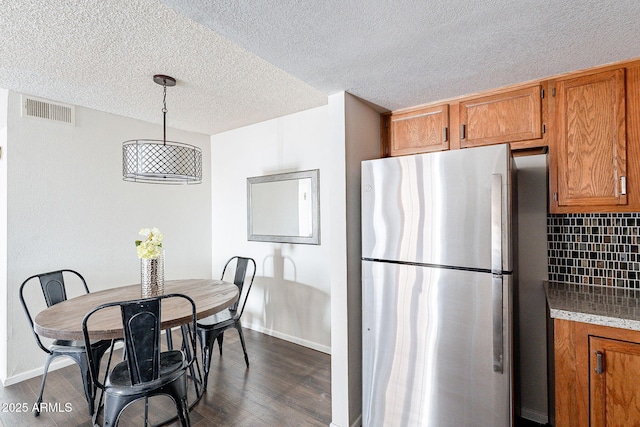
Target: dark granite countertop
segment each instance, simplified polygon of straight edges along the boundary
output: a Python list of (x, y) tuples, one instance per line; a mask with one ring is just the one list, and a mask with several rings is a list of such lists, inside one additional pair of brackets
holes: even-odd
[(640, 291), (638, 290), (607, 286), (584, 285), (553, 282), (544, 282), (544, 286), (551, 317), (561, 319), (640, 331)]

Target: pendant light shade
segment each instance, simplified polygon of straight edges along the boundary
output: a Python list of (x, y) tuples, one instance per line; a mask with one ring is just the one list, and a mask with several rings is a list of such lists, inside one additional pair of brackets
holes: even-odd
[(163, 107), (163, 140), (145, 139), (128, 140), (123, 143), (123, 179), (127, 181), (147, 183), (174, 184), (198, 184), (202, 182), (202, 152), (200, 148), (187, 144), (166, 140), (166, 86), (175, 86), (176, 82), (172, 77), (161, 75), (154, 75), (154, 82), (162, 85), (164, 90)]

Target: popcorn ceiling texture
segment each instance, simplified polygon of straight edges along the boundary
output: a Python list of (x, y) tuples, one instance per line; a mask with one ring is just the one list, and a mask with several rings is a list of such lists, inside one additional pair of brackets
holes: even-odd
[(327, 96), (212, 31), (192, 21), (157, 1), (141, 0), (84, 0), (79, 2), (52, 0), (26, 1), (0, 1), (0, 35), (0, 87), (60, 102), (81, 106), (156, 123), (162, 123), (162, 88), (152, 81), (153, 74), (167, 74), (177, 79), (177, 86), (167, 89), (167, 126), (207, 134), (211, 134), (326, 104)]
[(152, 74), (168, 74), (178, 79), (178, 86), (168, 91), (168, 126), (208, 134), (212, 134), (327, 104), (327, 96), (345, 90), (383, 109), (393, 110), (640, 56), (640, 1), (561, 0), (501, 0), (359, 1), (330, 0), (322, 1), (152, 0), (0, 1), (0, 87), (56, 101), (85, 107), (161, 124), (161, 90), (151, 80)]
[(621, 213), (619, 214), (583, 214), (549, 215), (547, 221), (549, 269), (549, 280), (556, 282), (610, 286), (640, 290), (640, 213)]
[(640, 56), (640, 1), (560, 0), (466, 0), (356, 1), (334, 0), (312, 1), (288, 0), (270, 1), (202, 0), (160, 0), (165, 3), (329, 95), (342, 89), (380, 106), (393, 110), (527, 81), (629, 58)]

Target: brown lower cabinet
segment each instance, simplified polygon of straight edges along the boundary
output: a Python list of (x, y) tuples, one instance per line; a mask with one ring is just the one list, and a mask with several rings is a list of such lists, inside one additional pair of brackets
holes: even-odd
[(556, 427), (640, 426), (640, 332), (636, 331), (558, 319), (554, 319), (555, 406)]

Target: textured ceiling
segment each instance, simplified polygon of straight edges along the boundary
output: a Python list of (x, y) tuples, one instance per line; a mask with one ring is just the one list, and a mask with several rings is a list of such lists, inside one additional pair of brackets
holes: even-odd
[(0, 0), (0, 87), (61, 102), (77, 105), (156, 123), (162, 123), (162, 88), (153, 82), (153, 74), (167, 74), (179, 80), (177, 86), (167, 90), (168, 126), (207, 134), (211, 134), (317, 106), (327, 103), (326, 95), (157, 1), (143, 0), (66, 0), (10, 1)]
[(178, 86), (168, 89), (168, 125), (173, 127), (211, 134), (325, 104), (327, 95), (345, 90), (385, 109), (392, 110), (625, 59), (640, 57), (640, 3), (636, 0), (493, 0), (479, 1), (457, 0), (280, 1), (222, 0), (85, 0), (78, 2), (67, 0), (12, 1), (0, 0), (0, 87), (157, 123), (161, 122), (161, 88), (152, 82), (152, 74), (166, 73), (178, 79)]
[(276, 2), (224, 0), (161, 0), (166, 4), (217, 32), (325, 93), (345, 90), (378, 105), (391, 110), (466, 94), (640, 56), (640, 0), (603, 1), (599, 0), (385, 0), (363, 1), (328, 0), (318, 1), (282, 0)]

